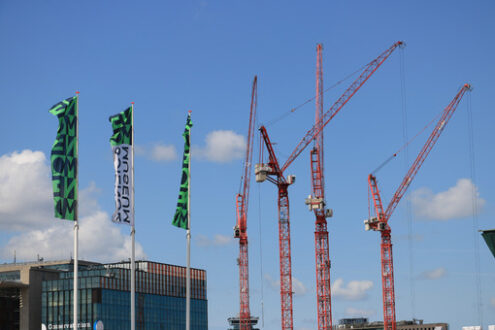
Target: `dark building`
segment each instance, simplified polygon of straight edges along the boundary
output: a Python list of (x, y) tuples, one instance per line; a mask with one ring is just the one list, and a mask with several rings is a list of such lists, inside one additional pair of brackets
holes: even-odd
[[(232, 317), (228, 318), (228, 320), (230, 327), (228, 330), (239, 330), (240, 328), (240, 319), (237, 315), (236, 317)], [(253, 327), (257, 325), (259, 319), (260, 318), (251, 316), (250, 321), (250, 329), (253, 330), (258, 330), (260, 329)]]
[[(71, 328), (73, 313), (73, 266), (72, 261), (58, 261), (0, 265), (0, 330), (34, 329), (62, 329)], [(130, 329), (130, 262), (103, 264), (79, 261), (78, 297), (79, 301), (78, 323), (80, 329), (93, 329), (95, 323), (99, 321), (107, 329)], [(185, 289), (186, 268), (177, 266), (146, 261), (136, 261), (136, 329), (185, 329), (186, 294)], [(207, 329), (206, 271), (197, 269), (191, 269), (191, 329), (198, 330)]]
[[(384, 328), (383, 322), (379, 321), (372, 322), (368, 322), (368, 318), (348, 318), (339, 320), (339, 324), (336, 329), (370, 330), (383, 330)], [(415, 319), (411, 321), (397, 321), (396, 324), (398, 330), (448, 330), (449, 328), (447, 323), (423, 323), (423, 320), (417, 320)]]

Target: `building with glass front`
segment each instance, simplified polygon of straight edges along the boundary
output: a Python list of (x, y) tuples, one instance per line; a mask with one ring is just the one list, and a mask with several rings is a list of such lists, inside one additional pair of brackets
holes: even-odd
[[(63, 329), (72, 328), (73, 307), (73, 265), (71, 260), (67, 262), (18, 264), (18, 267), (29, 268), (29, 272), (37, 275), (28, 277), (32, 280), (23, 282), (15, 269), (16, 264), (0, 265), (0, 299), (4, 299), (5, 304), (0, 304), (0, 314), (9, 313), (11, 319), (0, 320), (0, 329)], [(79, 302), (78, 329), (96, 329), (96, 323), (99, 329), (123, 329), (130, 329), (130, 262), (103, 264), (79, 261), (78, 298)], [(186, 268), (177, 266), (147, 261), (136, 261), (136, 329), (185, 329), (186, 291)], [(207, 320), (206, 271), (198, 269), (191, 269), (191, 329), (196, 330), (208, 329)], [(2, 281), (2, 274), (8, 281)]]

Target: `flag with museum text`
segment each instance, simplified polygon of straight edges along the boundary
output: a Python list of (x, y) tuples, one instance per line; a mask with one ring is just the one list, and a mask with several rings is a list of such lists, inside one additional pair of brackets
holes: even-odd
[(55, 141), (52, 148), (50, 158), (54, 201), (55, 217), (73, 221), (78, 219), (78, 209), (77, 205), (78, 193), (78, 184), (77, 180), (78, 170), (78, 108), (78, 104), (77, 95), (66, 99), (52, 106), (49, 112), (58, 118), (59, 124)]
[(115, 174), (115, 204), (116, 208), (112, 218), (113, 222), (134, 226), (134, 203), (133, 170), (133, 113), (133, 106), (109, 118), (113, 130), (113, 134), (110, 139), (113, 155)]
[(189, 171), (190, 157), (190, 132), (192, 125), (190, 113), (187, 118), (185, 129), (183, 135), (185, 142), (184, 147), (184, 151), (182, 167), (182, 172), (180, 188), (177, 206), (175, 214), (173, 218), (172, 224), (177, 227), (185, 229), (189, 229), (188, 215), (189, 197), (189, 191), (190, 175)]

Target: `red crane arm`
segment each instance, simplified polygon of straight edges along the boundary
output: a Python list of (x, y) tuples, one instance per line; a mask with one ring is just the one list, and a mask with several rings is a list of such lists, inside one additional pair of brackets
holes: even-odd
[(366, 230), (373, 230), (381, 232), (381, 258), (382, 280), (383, 311), (384, 315), (384, 330), (396, 330), (394, 281), (391, 235), (391, 229), (388, 223), (389, 219), (417, 173), (456, 109), (465, 92), (472, 89), (469, 84), (465, 84), (450, 103), (443, 111), (441, 116), (434, 129), (395, 193), (386, 210), (384, 211), (380, 195), (375, 177), (371, 173), (368, 177), (369, 186), (371, 191), (377, 218), (368, 219), (364, 221)]
[(264, 142), (268, 152), (269, 159), (268, 166), (265, 170), (268, 175), (273, 175), (277, 177), (277, 180), (273, 180), (270, 176), (266, 178), (273, 183), (277, 184), (278, 181), (285, 182), (285, 177), (284, 179), (283, 171), (281, 170), (271, 142), (266, 129), (263, 125), (259, 129), (262, 138)]
[(281, 168), (282, 172), (290, 165), (316, 136), (330, 121), (354, 95), (361, 87), (373, 74), (391, 54), (397, 47), (405, 45), (402, 41), (398, 41), (374, 60), (367, 64), (360, 75), (348, 88), (342, 95), (320, 119), (322, 123), (316, 123), (306, 134), (296, 147), (285, 163)]
[(388, 222), (383, 219), (384, 217), (384, 210), (377, 184), (376, 179), (376, 177), (371, 174), (369, 174), (368, 179), (369, 186), (371, 191), (375, 209), (376, 210), (376, 214), (380, 222)]
[(244, 165), (244, 173), (242, 181), (242, 193), (237, 194), (236, 198), (237, 220), (237, 224), (241, 232), (245, 232), (247, 226), (246, 221), (249, 198), (249, 194), (251, 171), (252, 158), (253, 154), (252, 152), (253, 148), (254, 132), (255, 122), (257, 107), (257, 77), (255, 75), (252, 86), (252, 91), (249, 122), (246, 149), (246, 153)]
[(246, 148), (246, 155), (244, 165), (244, 172), (241, 180), (242, 190), (236, 197), (237, 224), (234, 228), (234, 237), (239, 238), (239, 254), (238, 263), (239, 267), (240, 295), (239, 330), (247, 330), (251, 329), (251, 317), (249, 305), (249, 273), (247, 219), (247, 214), (249, 197), (249, 193), (251, 169), (254, 129), (257, 105), (257, 75), (253, 80), (247, 141)]
[(471, 86), (466, 83), (459, 91), (453, 99), (444, 110), (441, 117), (437, 123), (431, 134), (404, 178), (390, 202), (384, 214), (383, 220), (387, 222), (410, 185), (410, 184), (419, 170), (429, 153), (435, 144), (455, 111), (465, 92), (471, 90)]

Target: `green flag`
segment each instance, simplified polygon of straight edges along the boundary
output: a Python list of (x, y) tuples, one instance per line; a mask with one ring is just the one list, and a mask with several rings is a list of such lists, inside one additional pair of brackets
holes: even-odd
[(184, 150), (182, 170), (182, 175), (180, 189), (178, 199), (177, 208), (173, 220), (172, 224), (177, 227), (185, 229), (189, 229), (188, 216), (188, 208), (189, 202), (188, 198), (189, 186), (190, 172), (189, 174), (190, 154), (190, 130), (193, 125), (192, 125), (190, 113), (187, 118), (185, 129), (183, 135), (185, 141)]
[(495, 229), (491, 229), (493, 230), (482, 230), (482, 235), (486, 243), (495, 258)]
[(77, 95), (55, 104), (48, 112), (58, 117), (59, 124), (55, 141), (52, 148), (50, 160), (51, 161), (52, 179), (54, 199), (55, 217), (68, 220), (77, 220), (77, 197), (78, 151), (78, 146), (77, 139), (78, 135), (77, 128), (78, 113), (77, 104)]

